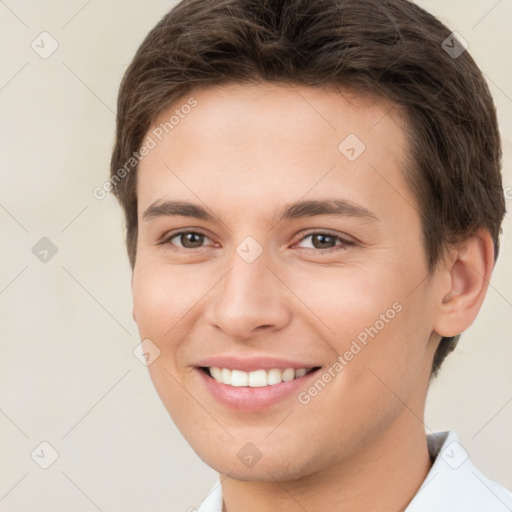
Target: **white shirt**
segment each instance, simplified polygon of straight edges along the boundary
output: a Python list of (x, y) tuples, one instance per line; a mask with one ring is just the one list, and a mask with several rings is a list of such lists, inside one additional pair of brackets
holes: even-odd
[[(456, 434), (451, 431), (427, 435), (428, 449), (435, 461), (425, 480), (405, 512), (512, 512), (512, 493), (499, 484), (486, 478), (472, 463), (467, 453), (460, 443)], [(222, 512), (222, 491), (219, 481), (212, 489), (199, 508), (198, 512)]]

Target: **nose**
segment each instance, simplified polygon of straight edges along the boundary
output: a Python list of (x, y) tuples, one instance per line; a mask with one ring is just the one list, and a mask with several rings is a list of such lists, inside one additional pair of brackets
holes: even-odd
[(267, 265), (266, 259), (262, 255), (250, 264), (235, 254), (231, 269), (215, 289), (216, 293), (214, 299), (210, 301), (206, 314), (206, 319), (210, 324), (219, 329), (229, 338), (239, 340), (248, 340), (258, 334), (282, 329), (290, 322), (291, 314), (289, 306), (291, 302), (287, 296), (287, 289), (274, 273)]

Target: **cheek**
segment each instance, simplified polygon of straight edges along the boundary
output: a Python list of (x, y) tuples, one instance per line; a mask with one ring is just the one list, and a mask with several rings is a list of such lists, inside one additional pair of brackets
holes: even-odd
[(180, 291), (180, 285), (171, 277), (172, 273), (163, 271), (155, 266), (141, 265), (134, 269), (132, 288), (134, 316), (138, 327), (140, 339), (148, 339), (158, 347), (159, 356), (148, 368), (151, 377), (160, 395), (162, 388), (173, 387), (173, 380), (169, 372), (176, 376), (177, 362), (181, 346), (186, 336), (184, 319), (188, 319), (187, 313), (191, 308), (187, 300), (187, 295)]
[(178, 361), (180, 349), (186, 338), (186, 322), (182, 320), (190, 318), (187, 314), (191, 308), (187, 300), (187, 294), (180, 292), (180, 285), (169, 268), (167, 271), (153, 264), (136, 263), (133, 276), (132, 289), (134, 312), (141, 340), (148, 339), (158, 347), (159, 355), (147, 368), (151, 379), (159, 396), (172, 417), (179, 415), (181, 410), (187, 410), (185, 396), (179, 383), (183, 379)]
[(170, 328), (169, 321), (178, 305), (174, 303), (172, 294), (168, 293), (168, 287), (165, 279), (159, 278), (154, 274), (135, 268), (132, 289), (134, 313), (139, 330), (142, 337), (161, 339), (166, 330)]
[(367, 381), (380, 377), (397, 392), (407, 393), (423, 370), (426, 361), (425, 352), (432, 328), (430, 307), (423, 288), (412, 291), (424, 278), (423, 266), (404, 262), (391, 265), (328, 269), (319, 267), (313, 275), (290, 274), (287, 282), (297, 295), (305, 298), (305, 304), (314, 315), (309, 315), (315, 324), (315, 329), (321, 330), (323, 340), (331, 349), (334, 361), (341, 356), (344, 378), (337, 380), (340, 385), (370, 387), (373, 392), (383, 391), (388, 393), (381, 382), (376, 388)]
[(190, 273), (184, 275), (178, 268), (165, 267), (150, 262), (145, 264), (136, 265), (133, 277), (132, 289), (134, 313), (141, 335), (159, 340), (168, 339), (175, 336), (171, 334), (180, 327), (181, 320), (185, 318), (206, 291), (206, 285), (202, 286), (197, 279), (191, 279)]
[(393, 274), (387, 269), (372, 269), (355, 266), (334, 268), (318, 268), (311, 272), (290, 274), (287, 282), (296, 295), (302, 299), (306, 307), (313, 313), (317, 320), (325, 326), (327, 335), (339, 349), (343, 349), (347, 340), (359, 337), (364, 340), (365, 330), (377, 323), (379, 332), (397, 317), (397, 310), (401, 307), (395, 303), (402, 303), (403, 299), (399, 281), (388, 277)]

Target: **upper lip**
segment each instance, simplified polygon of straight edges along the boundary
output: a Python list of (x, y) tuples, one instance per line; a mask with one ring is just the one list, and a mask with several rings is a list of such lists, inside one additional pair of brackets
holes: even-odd
[(261, 369), (269, 370), (272, 369), (280, 369), (284, 370), (289, 368), (298, 369), (309, 369), (321, 366), (320, 365), (284, 359), (276, 357), (258, 356), (247, 358), (225, 355), (227, 356), (216, 356), (203, 359), (196, 364), (197, 367), (216, 367), (249, 372)]

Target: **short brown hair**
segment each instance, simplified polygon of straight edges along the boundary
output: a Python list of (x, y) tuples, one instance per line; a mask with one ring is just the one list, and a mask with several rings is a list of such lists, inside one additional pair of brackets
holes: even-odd
[[(424, 244), (430, 272), (434, 269), (447, 244), (463, 240), (481, 228), (488, 230), (493, 238), (496, 258), (498, 253), (500, 229), (505, 210), (501, 173), (501, 145), (494, 104), (484, 77), (471, 57), (445, 25), (418, 6), (406, 0), (220, 0), (183, 0), (159, 21), (142, 43), (123, 77), (118, 97), (116, 138), (111, 161), (111, 179), (113, 191), (124, 211), (126, 222), (126, 242), (131, 267), (135, 265), (137, 237), (137, 159), (133, 157), (159, 113), (195, 89), (226, 83), (253, 83), (270, 82), (318, 87), (327, 86), (348, 87), (358, 92), (388, 99), (405, 111), (408, 122), (411, 168), (405, 175), (417, 199), (422, 220)], [(436, 374), (445, 356), (455, 348), (459, 336), (442, 339), (434, 358), (432, 375)]]

